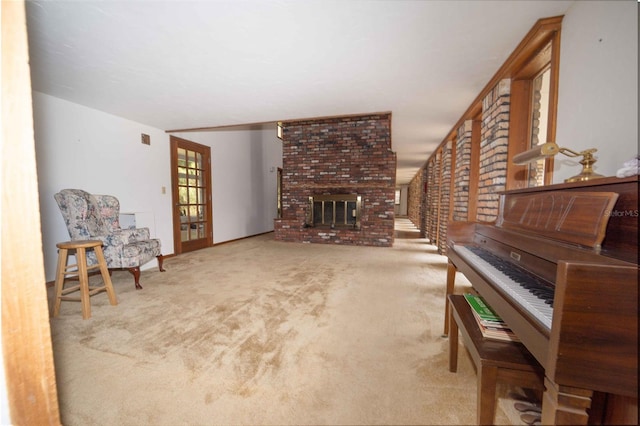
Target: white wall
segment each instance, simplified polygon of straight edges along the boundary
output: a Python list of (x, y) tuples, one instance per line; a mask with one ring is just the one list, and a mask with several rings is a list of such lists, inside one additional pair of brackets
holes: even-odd
[[(163, 254), (173, 254), (170, 153), (169, 136), (164, 131), (34, 91), (34, 122), (46, 281), (54, 281), (57, 256), (55, 243), (70, 239), (53, 194), (64, 188), (80, 188), (92, 193), (115, 195), (120, 201), (122, 212), (151, 212), (154, 216), (156, 237), (161, 239)], [(276, 209), (276, 172), (270, 173), (268, 166), (278, 167), (281, 163), (282, 149), (274, 131), (218, 132), (202, 135), (202, 142), (189, 134), (181, 135), (186, 139), (212, 146), (214, 221), (214, 242), (221, 242), (272, 230)], [(152, 145), (143, 145), (140, 140), (141, 132), (150, 135)], [(166, 187), (166, 193), (162, 195), (162, 187)]]
[(407, 216), (408, 212), (408, 185), (402, 185), (395, 188), (400, 191), (400, 204), (395, 206), (394, 212), (396, 216)]
[(282, 144), (276, 135), (275, 124), (272, 129), (245, 131), (222, 131), (175, 133), (174, 135), (187, 140), (211, 147), (212, 167), (213, 226), (214, 244), (274, 230), (273, 220), (277, 214), (277, 168), (282, 166)]
[[(570, 7), (563, 20), (561, 38), (559, 91), (556, 140), (559, 145), (577, 151), (597, 147), (595, 171), (606, 176), (613, 176), (623, 163), (638, 154), (638, 4), (634, 1), (577, 1)], [(581, 164), (559, 153), (555, 158), (554, 183), (559, 183), (581, 171)]]
[[(152, 212), (156, 225), (156, 237), (161, 239), (163, 254), (173, 254), (173, 241), (171, 225), (171, 214), (169, 137), (164, 131), (37, 92), (33, 92), (35, 142), (42, 227), (45, 274), (47, 281), (54, 281), (57, 256), (55, 243), (69, 240), (69, 235), (53, 195), (64, 188), (76, 188), (99, 194), (111, 194), (119, 199), (122, 211)], [(142, 145), (141, 132), (150, 135), (151, 145)], [(160, 193), (163, 186), (167, 188), (167, 194)]]

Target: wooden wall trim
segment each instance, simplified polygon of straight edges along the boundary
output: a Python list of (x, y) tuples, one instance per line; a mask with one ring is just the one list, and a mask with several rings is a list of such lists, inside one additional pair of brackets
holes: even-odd
[[(444, 138), (439, 146), (441, 146), (451, 139), (451, 136), (456, 130), (465, 120), (470, 119), (477, 115), (477, 111), (478, 105), (482, 105), (482, 100), (495, 86), (501, 80), (507, 78), (511, 78), (512, 74), (520, 70), (526, 62), (530, 60), (534, 53), (554, 38), (553, 55), (556, 63), (559, 61), (559, 37), (553, 37), (560, 32), (563, 16), (557, 16), (555, 17), (545, 18), (538, 20), (512, 53), (477, 96)], [(436, 148), (427, 161), (438, 152)], [(555, 128), (555, 122), (550, 124)]]
[(242, 130), (259, 130), (265, 126), (272, 125), (277, 122), (285, 123), (289, 124), (304, 121), (326, 120), (373, 115), (392, 115), (392, 111), (384, 111), (380, 112), (370, 112), (340, 115), (320, 116), (302, 118), (280, 119), (272, 121), (225, 125), (212, 126), (192, 128), (176, 129), (165, 130), (165, 133), (205, 132), (208, 131), (241, 129)]
[(529, 105), (531, 102), (531, 80), (516, 80), (512, 82), (510, 103), (511, 111), (511, 117), (526, 116), (526, 120), (510, 120), (509, 137), (509, 148), (507, 158), (507, 170), (506, 189), (518, 189), (526, 187), (527, 181), (525, 178), (527, 174), (528, 166), (524, 165), (514, 165), (512, 161), (513, 156), (528, 149), (527, 143), (529, 134), (531, 127), (531, 118), (529, 114), (526, 114), (529, 109)]

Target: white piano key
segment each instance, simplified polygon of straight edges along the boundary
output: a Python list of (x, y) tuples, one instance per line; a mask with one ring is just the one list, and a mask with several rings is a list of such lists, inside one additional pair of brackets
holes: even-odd
[(464, 246), (455, 245), (454, 249), (462, 258), (474, 267), (480, 272), (489, 278), (491, 282), (506, 292), (513, 300), (517, 304), (522, 307), (545, 326), (549, 331), (551, 328), (553, 313), (553, 307), (548, 304), (515, 281)]

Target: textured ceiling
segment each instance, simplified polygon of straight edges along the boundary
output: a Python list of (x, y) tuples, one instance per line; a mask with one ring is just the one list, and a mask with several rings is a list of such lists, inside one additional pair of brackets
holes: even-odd
[(27, 13), (33, 88), (38, 91), (165, 130), (240, 125), (304, 118), (388, 111), (392, 112), (392, 147), (398, 157), (397, 184), (408, 183), (432, 152), (538, 19), (564, 14), (573, 1), (406, 1), (398, 0), (356, 1), (27, 1)]

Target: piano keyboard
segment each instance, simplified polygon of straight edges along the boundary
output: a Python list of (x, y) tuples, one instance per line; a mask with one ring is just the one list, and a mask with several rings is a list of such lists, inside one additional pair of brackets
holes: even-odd
[(483, 274), (494, 284), (507, 293), (515, 303), (522, 307), (545, 326), (549, 331), (551, 328), (553, 313), (553, 289), (543, 284), (534, 277), (508, 262), (486, 250), (476, 246), (465, 246), (455, 245), (454, 249), (458, 255)]

